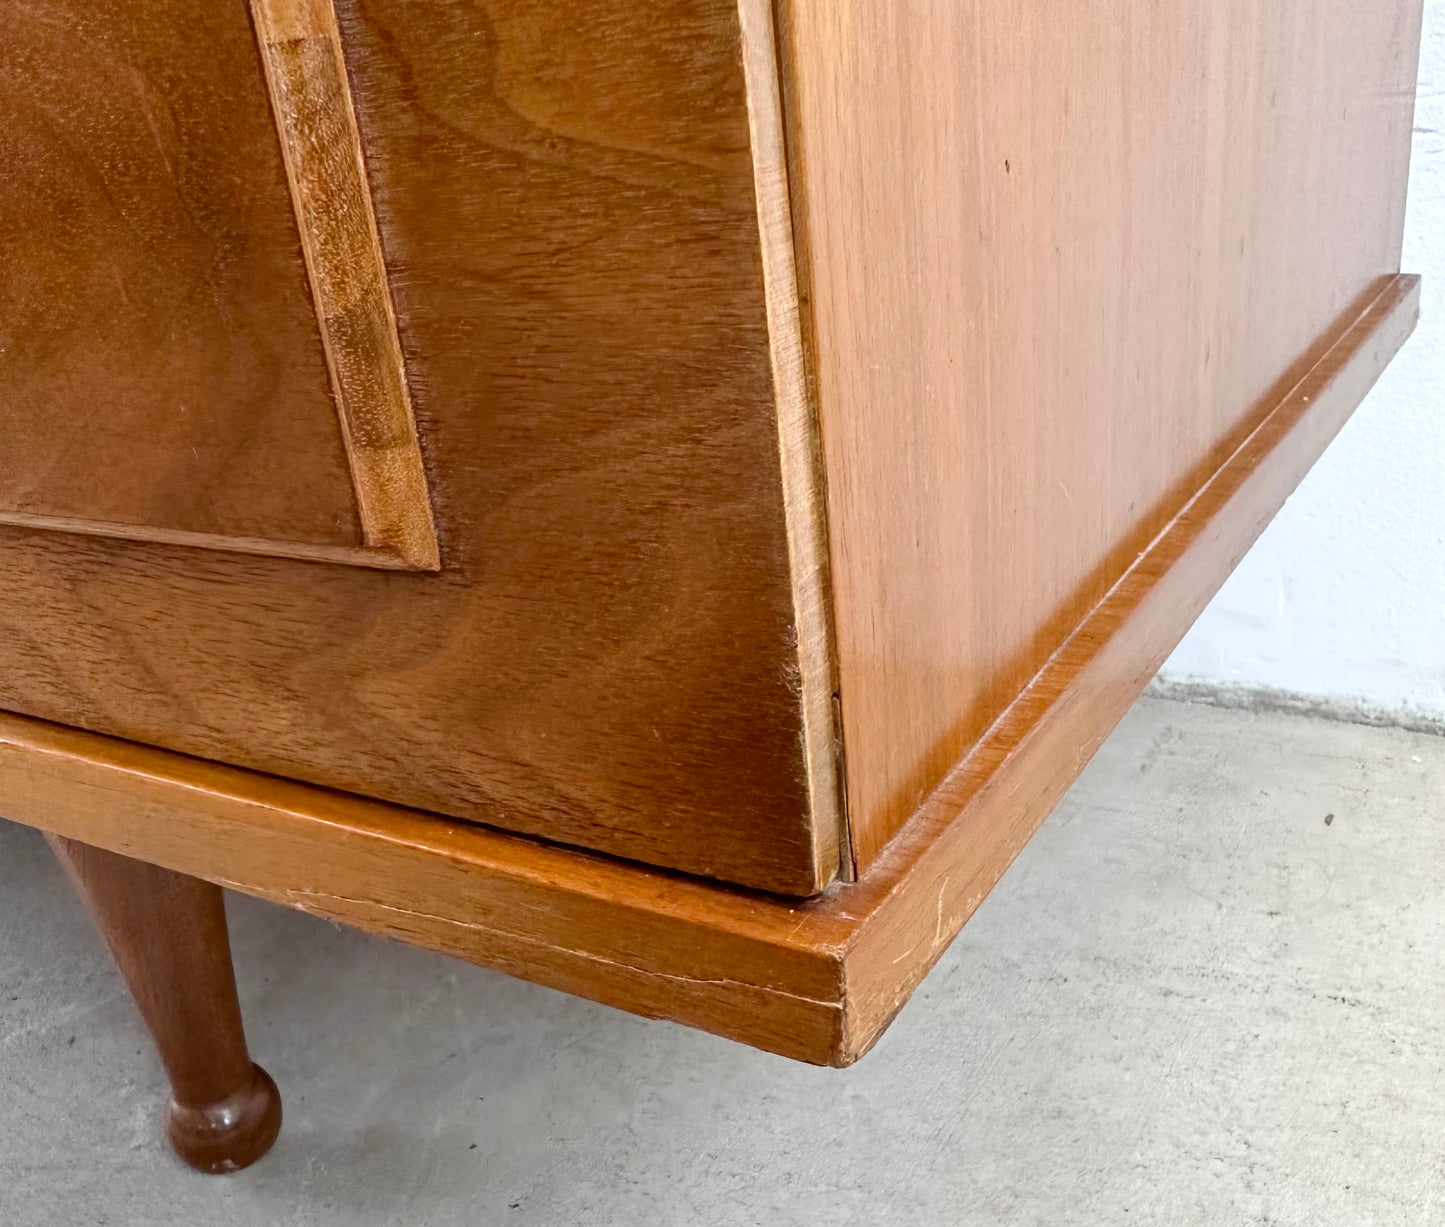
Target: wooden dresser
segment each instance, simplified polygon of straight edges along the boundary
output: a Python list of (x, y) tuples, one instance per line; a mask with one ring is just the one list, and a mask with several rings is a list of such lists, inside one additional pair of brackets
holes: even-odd
[(218, 884), (637, 1011), (686, 1023), (802, 1060), (847, 1065), (869, 1048), (1402, 344), (1418, 315), (1418, 282), (1399, 273), (1421, 0), (1156, 0), (149, 0), (0, 0), (0, 815), (47, 830), (89, 900), (157, 1038), (175, 1087), (170, 1136), (187, 1159), (212, 1171), (245, 1165), (275, 1137), (280, 1103), (241, 1038)]

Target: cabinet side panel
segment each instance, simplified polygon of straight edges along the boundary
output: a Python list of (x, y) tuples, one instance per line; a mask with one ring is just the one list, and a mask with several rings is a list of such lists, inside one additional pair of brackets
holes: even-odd
[(1092, 0), (1060, 7), (1023, 0), (783, 0), (796, 206), (806, 223), (821, 426), (828, 476), (829, 521), (851, 836), (861, 870), (1029, 680), (1298, 370), (1312, 343), (1380, 276), (1398, 270), (1419, 30), (1419, 0), (1308, 0), (1292, 5)]

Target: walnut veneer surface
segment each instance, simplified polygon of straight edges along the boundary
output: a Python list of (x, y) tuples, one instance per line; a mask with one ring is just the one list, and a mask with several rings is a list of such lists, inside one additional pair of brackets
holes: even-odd
[(211, 534), (268, 537), (325, 545), (360, 545), (360, 529), (257, 44), (244, 4), (164, 0), (139, 6), (119, 0), (48, 0), (6, 4), (0, 19), (0, 397), (0, 515), (18, 513)]
[[(838, 821), (814, 825), (800, 724), (799, 661), (738, 12), (724, 3), (548, 5), (365, 0), (336, 7), (441, 542), (441, 573), (411, 575), (24, 528), (0, 528), (0, 708), (757, 886), (808, 893), (837, 873)], [(216, 426), (258, 438), (266, 478), (307, 503), (339, 488), (340, 427), (326, 404), (315, 321), (306, 329), (296, 221), (285, 209), (278, 141), (246, 0), (168, 0), (161, 10), (30, 0), (19, 11), (71, 58), (0, 47), (7, 96), (70, 84), (76, 58), (95, 60), (163, 101), (153, 106), (194, 147), (221, 146), (270, 207), (243, 231), (248, 245), (285, 249), (294, 323), (266, 334), (295, 363), (309, 352), (317, 441), (275, 437), (226, 377), (260, 381), (277, 365), (218, 326), (185, 349), (207, 371)], [(64, 372), (40, 363), (0, 409), (88, 480), (81, 512), (105, 511), (110, 467), (132, 468), (130, 444), (108, 439), (94, 457), (72, 456), (60, 432), (112, 414), (103, 399), (73, 398)], [(131, 264), (105, 269), (104, 244), (78, 220), (31, 245), (12, 276), (65, 281), (47, 290), (70, 302), (75, 277), (133, 276)], [(163, 501), (202, 505), (226, 473), (185, 467), (188, 438), (167, 441), (169, 465), (135, 458)], [(137, 122), (136, 140), (109, 153), (174, 196), (192, 172)], [(3, 197), (21, 196), (52, 154), (46, 122), (34, 117)], [(209, 262), (165, 272), (202, 301), (214, 294)], [(195, 98), (167, 85), (181, 60), (190, 74), (225, 78)], [(154, 348), (133, 330), (126, 360), (143, 369)], [(176, 404), (145, 397), (156, 421), (170, 423)], [(105, 94), (82, 92), (78, 105), (105, 112)], [(301, 406), (275, 407), (289, 432)]]
[(865, 1051), (1408, 336), (1419, 311), (1418, 281), (1399, 273), (1420, 0), (1045, 5), (1010, 0), (163, 0), (147, 5), (18, 0), (0, 18), (0, 431), (0, 812), (62, 835), (806, 1059), (846, 1063)]

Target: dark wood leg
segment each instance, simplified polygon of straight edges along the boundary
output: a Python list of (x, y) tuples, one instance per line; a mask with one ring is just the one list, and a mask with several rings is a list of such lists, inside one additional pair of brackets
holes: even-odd
[(176, 1153), (191, 1166), (208, 1173), (235, 1172), (259, 1160), (274, 1143), (281, 1123), (281, 1102), (275, 1083), (248, 1055), (237, 997), (221, 889), (207, 882), (54, 835), (47, 838), (95, 919), (151, 1033), (174, 1091), (167, 1115), (167, 1135)]

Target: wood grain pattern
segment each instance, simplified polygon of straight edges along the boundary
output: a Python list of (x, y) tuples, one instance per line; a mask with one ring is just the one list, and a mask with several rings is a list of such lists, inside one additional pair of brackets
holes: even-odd
[(141, 7), (118, 0), (17, 0), (4, 8), (0, 42), (0, 426), (0, 520), (37, 529), (93, 530), (137, 537), (152, 532), (207, 546), (230, 537), (341, 552), (363, 543), (254, 32), (243, 0), (161, 0)]
[[(30, 528), (385, 568), (435, 570), (439, 562), (426, 482), (331, 4), (254, 0), (262, 57), (248, 44), (247, 10), (232, 0), (209, 12), (192, 0), (145, 11), (81, 10), (66, 0), (21, 7), (19, 33), (1, 59), (17, 111), (11, 164), (40, 172), (14, 176), (0, 204), (0, 227), (22, 257), (9, 264), (10, 340), (0, 361), (7, 429), (20, 443), (0, 477), (0, 522)], [(263, 358), (239, 317), (250, 311), (275, 327)], [(309, 280), (319, 326), (299, 312)], [(268, 85), (281, 147), (264, 121)], [(282, 165), (297, 217), (286, 217)], [(307, 273), (295, 267), (298, 227)], [(345, 454), (337, 472), (337, 419)]]
[(1313, 341), (1375, 278), (1398, 270), (1420, 10), (1419, 0), (1305, 0), (1295, 3), (1093, 0), (1060, 6), (1017, 0), (785, 0), (780, 6), (791, 141), (828, 485), (839, 673), (853, 851), (865, 870), (956, 760), (977, 740), (1256, 419), (1250, 416)]
[[(0, 708), (764, 889), (809, 894), (837, 876), (839, 828), (825, 630), (810, 629), (794, 612), (794, 577), (817, 621), (825, 618), (816, 506), (810, 530), (790, 534), (780, 464), (788, 465), (790, 500), (813, 498), (797, 336), (790, 332), (781, 159), (755, 179), (750, 125), (775, 134), (782, 122), (748, 101), (739, 10), (726, 0), (591, 0), (584, 13), (522, 0), (339, 0), (335, 8), (419, 434), (424, 443), (445, 570), (430, 576), (220, 554), (170, 545), (0, 529)], [(286, 29), (318, 30), (326, 6), (269, 4), (260, 13), (267, 46), (287, 47)], [(766, 81), (766, 34), (753, 30), (748, 72)], [(771, 210), (766, 253), (759, 229), (759, 199)], [(244, 0), (219, 0), (216, 11), (244, 17)], [(315, 129), (341, 121), (325, 99)], [(302, 213), (320, 201), (298, 180)], [(336, 241), (363, 243), (354, 225)]]
[(332, 0), (251, 0), (281, 140), (357, 498), (365, 545), (411, 569), (436, 570), (440, 564), (428, 490), (397, 330)]
[(178, 1155), (193, 1168), (212, 1174), (242, 1170), (266, 1154), (278, 1135), (283, 1111), (277, 1087), (268, 1074), (252, 1062), (246, 1043), (234, 977), (222, 890), (213, 884), (52, 834), (48, 840), (101, 931), (154, 1040), (173, 1090), (166, 1121), (167, 1136)]
[[(163, 15), (193, 34), (222, 21), (232, 54), (269, 77), (329, 366), (371, 499), (348, 540), (307, 545), (310, 559), (383, 558), (392, 572), (193, 552), (193, 530), (173, 526), (146, 544), (0, 528), (0, 707), (65, 724), (777, 893), (808, 894), (872, 865), (925, 796), (989, 729), (1306, 363), (1316, 336), (1398, 256), (1416, 0), (1366, 10), (1329, 0), (1284, 9), (1092, 0), (1046, 18), (1024, 4), (791, 0), (774, 10), (766, 0), (590, 0), (584, 21), (562, 6), (503, 0), (255, 0), (258, 46), (235, 50), (246, 0), (164, 0)], [(177, 52), (159, 11), (100, 9), (100, 28)], [(437, 561), (417, 438), (423, 439), (446, 570), (412, 575)], [(29, 0), (23, 11), (92, 20), (70, 0)], [(190, 121), (204, 144), (219, 103), (202, 96)], [(258, 150), (254, 88), (244, 138)]]
[(1418, 278), (1386, 278), (1300, 356), (1301, 378), (1249, 415), (1257, 422), (1085, 616), (1078, 627), (861, 878), (813, 900), (791, 901), (733, 890), (20, 717), (0, 716), (0, 811), (17, 820), (647, 1015), (674, 1019), (802, 1060), (845, 1065), (865, 1053), (1352, 411), (1415, 325), (1419, 310)]
[(994, 885), (1353, 412), (1419, 322), (1420, 278), (1398, 275), (1380, 280), (1300, 357), (1298, 381), (1274, 393), (1249, 416), (1257, 423), (1141, 552), (989, 730), (951, 770), (875, 867), (852, 907), (870, 917), (848, 959), (849, 1047), (860, 1052), (873, 1042)]

